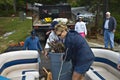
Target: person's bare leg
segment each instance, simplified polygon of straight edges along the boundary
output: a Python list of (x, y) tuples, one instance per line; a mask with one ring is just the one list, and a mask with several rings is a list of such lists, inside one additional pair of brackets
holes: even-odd
[(72, 79), (73, 80), (84, 80), (84, 76), (76, 72), (73, 72)]

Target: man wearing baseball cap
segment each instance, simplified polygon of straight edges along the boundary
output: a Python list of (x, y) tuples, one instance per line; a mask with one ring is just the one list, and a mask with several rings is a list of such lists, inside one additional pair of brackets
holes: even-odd
[(31, 36), (27, 37), (24, 44), (24, 49), (27, 50), (25, 49), (30, 50), (38, 50), (42, 51), (42, 47), (39, 39), (36, 35), (35, 31), (31, 31)]

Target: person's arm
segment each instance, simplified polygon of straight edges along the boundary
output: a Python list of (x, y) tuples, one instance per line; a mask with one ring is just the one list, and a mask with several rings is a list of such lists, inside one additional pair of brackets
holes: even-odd
[(40, 42), (38, 38), (38, 44), (37, 42), (38, 47), (42, 54), (45, 52), (43, 50)]
[(49, 40), (49, 36), (48, 38), (45, 45), (45, 49), (50, 48), (49, 44), (47, 43), (51, 42)]
[(40, 51), (42, 51), (43, 50), (40, 42), (39, 39), (38, 40), (37, 44)]
[(23, 49), (26, 50), (28, 46), (28, 39), (26, 39), (24, 44)]
[(84, 22), (85, 30), (85, 35), (87, 35), (87, 31), (86, 24)]
[(50, 30), (46, 32), (46, 35), (49, 35), (51, 32), (51, 30)]
[(73, 30), (77, 31), (78, 30), (77, 26), (77, 22), (75, 25), (75, 29)]

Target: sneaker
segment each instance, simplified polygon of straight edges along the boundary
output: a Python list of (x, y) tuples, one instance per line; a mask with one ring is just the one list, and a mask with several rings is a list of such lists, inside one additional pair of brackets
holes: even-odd
[(110, 48), (110, 50), (114, 50), (114, 48)]

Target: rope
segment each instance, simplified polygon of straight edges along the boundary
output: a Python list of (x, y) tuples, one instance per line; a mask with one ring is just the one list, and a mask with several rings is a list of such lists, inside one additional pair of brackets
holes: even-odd
[(58, 80), (60, 80), (61, 72), (62, 72), (63, 64), (66, 59), (68, 48), (67, 48), (65, 53), (66, 53), (64, 60), (62, 60), (60, 70), (58, 76)]

